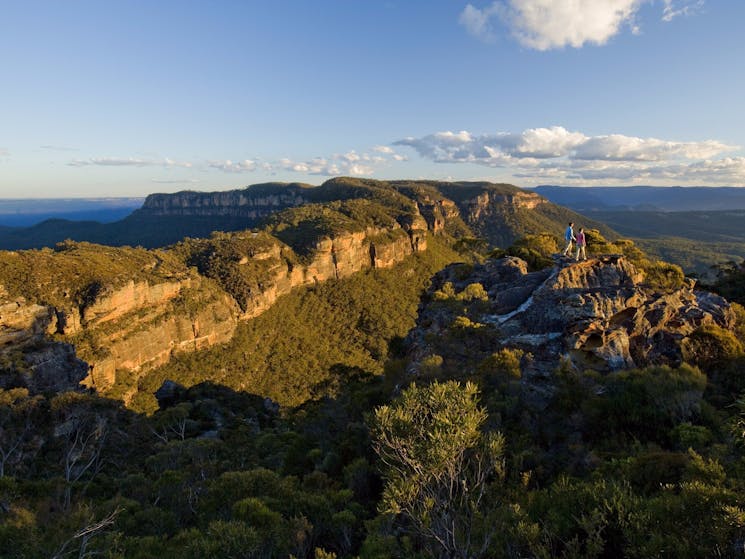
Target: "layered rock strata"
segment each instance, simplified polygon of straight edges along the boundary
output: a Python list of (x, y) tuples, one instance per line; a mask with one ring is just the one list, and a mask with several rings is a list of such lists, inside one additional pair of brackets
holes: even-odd
[[(272, 306), (278, 298), (297, 287), (345, 277), (365, 269), (391, 267), (411, 255), (426, 248), (426, 226), (420, 217), (405, 227), (375, 228), (318, 239), (306, 259), (299, 260), (287, 246), (274, 239), (260, 251), (247, 251), (220, 265), (233, 269), (231, 278), (240, 277), (247, 288), (238, 295), (226, 281), (223, 286), (218, 278), (205, 277), (193, 271), (173, 280), (131, 280), (115, 287), (103, 287), (86, 304), (46, 304), (8, 295), (6, 289), (0, 289), (0, 357), (6, 361), (5, 369), (23, 373), (23, 383), (33, 389), (64, 385), (73, 386), (80, 382), (105, 392), (115, 384), (117, 373), (134, 374), (166, 363), (174, 352), (198, 350), (231, 340), (239, 321), (257, 316)], [(0, 385), (18, 383), (20, 376), (8, 374), (0, 377)]]

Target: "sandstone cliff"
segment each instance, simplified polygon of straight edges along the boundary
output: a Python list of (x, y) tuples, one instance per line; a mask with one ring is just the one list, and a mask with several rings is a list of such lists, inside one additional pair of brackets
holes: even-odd
[(271, 307), (279, 297), (300, 286), (346, 277), (364, 269), (389, 267), (426, 248), (426, 225), (419, 215), (403, 215), (399, 221), (389, 220), (388, 227), (371, 227), (312, 238), (306, 254), (300, 258), (291, 247), (264, 231), (217, 235), (210, 239), (188, 241), (165, 252), (100, 247), (74, 244), (56, 252), (4, 253), (9, 266), (3, 268), (12, 291), (0, 287), (0, 354), (7, 370), (16, 372), (0, 379), (3, 386), (20, 382), (33, 389), (82, 383), (105, 393), (114, 387), (119, 374), (128, 376), (126, 385), (133, 386), (132, 375), (167, 362), (173, 352), (198, 350), (230, 340), (239, 321), (253, 318)]
[[(87, 384), (105, 392), (115, 386), (118, 373), (126, 376), (167, 362), (174, 351), (190, 351), (230, 340), (238, 322), (258, 316), (293, 288), (348, 276), (364, 269), (389, 267), (426, 248), (426, 232), (457, 237), (478, 234), (503, 247), (527, 228), (561, 231), (566, 214), (540, 197), (509, 185), (423, 181), (383, 181), (337, 178), (316, 187), (299, 184), (265, 184), (228, 192), (160, 194), (148, 196), (137, 222), (143, 227), (156, 228), (164, 215), (180, 219), (237, 218), (262, 222), (263, 229), (239, 233), (218, 233), (204, 239), (189, 239), (166, 250), (115, 248), (83, 243), (63, 243), (54, 250), (0, 252), (0, 322), (0, 342), (14, 370), (34, 360), (33, 349), (57, 347), (49, 344), (72, 344), (88, 366)], [(81, 375), (76, 364), (74, 376)]]
[(282, 209), (294, 207), (313, 201), (309, 195), (309, 185), (276, 183), (254, 185), (245, 189), (219, 192), (202, 192), (186, 191), (173, 194), (152, 194), (147, 197), (139, 213), (149, 215), (210, 216), (228, 216), (255, 219), (265, 217)]

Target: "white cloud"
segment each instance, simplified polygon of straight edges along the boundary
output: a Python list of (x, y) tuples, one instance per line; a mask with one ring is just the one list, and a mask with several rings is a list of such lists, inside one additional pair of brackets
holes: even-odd
[(0, 148), (0, 157), (9, 157), (10, 155), (10, 153), (8, 149), (4, 148)]
[(372, 155), (365, 152), (359, 153), (353, 150), (341, 154), (337, 153), (327, 157), (318, 157), (308, 160), (295, 160), (288, 158), (281, 159), (272, 166), (281, 170), (309, 175), (332, 176), (344, 175), (357, 176), (372, 176), (378, 168), (383, 167), (394, 161), (405, 161), (409, 159), (395, 151), (392, 147), (376, 145), (370, 150), (380, 155)]
[(513, 177), (520, 178), (586, 183), (594, 181), (609, 181), (631, 183), (643, 180), (708, 184), (745, 184), (745, 157), (722, 157), (727, 153), (742, 149), (716, 140), (686, 142), (636, 137), (619, 134), (591, 136), (557, 126), (547, 128), (532, 128), (519, 133), (504, 133), (475, 135), (467, 131), (455, 132), (440, 132), (417, 138), (406, 138), (393, 144), (412, 147), (421, 157), (439, 163), (468, 163), (511, 170)]
[(394, 152), (393, 148), (389, 147), (390, 146), (377, 145), (372, 148), (372, 150), (379, 153), (388, 154), (393, 154)]
[(681, 16), (687, 16), (692, 15), (703, 9), (704, 4), (704, 0), (699, 0), (686, 2), (682, 2), (673, 0), (664, 0), (664, 6), (662, 20), (666, 22), (669, 22), (676, 17)]
[(240, 161), (234, 161), (227, 159), (229, 160), (215, 160), (207, 161), (207, 167), (220, 170), (227, 173), (237, 173), (252, 172), (256, 170), (257, 164), (255, 161), (247, 159)]
[[(603, 45), (626, 26), (635, 34), (640, 34), (640, 28), (635, 19), (641, 6), (657, 0), (576, 0), (568, 1), (546, 0), (496, 0), (481, 10), (468, 3), (459, 16), (459, 23), (464, 26), (468, 33), (482, 40), (489, 41), (496, 38), (492, 22), (496, 20), (508, 28), (513, 37), (524, 46), (541, 51), (566, 47), (580, 48), (586, 44)], [(689, 15), (701, 9), (704, 0), (664, 0), (662, 20), (668, 22), (680, 15)]]
[(335, 163), (326, 158), (320, 157), (305, 161), (297, 161), (287, 158), (282, 159), (277, 163), (282, 170), (311, 175), (331, 176), (339, 174), (339, 166)]
[(351, 163), (356, 162), (361, 160), (361, 156), (357, 154), (354, 150), (353, 150), (349, 152), (338, 157), (340, 158)]
[(409, 146), (414, 148), (421, 156), (439, 162), (472, 162), (496, 166), (508, 164), (513, 158), (527, 158), (540, 159), (565, 156), (587, 139), (585, 135), (577, 132), (571, 132), (562, 127), (555, 126), (550, 128), (538, 128), (530, 129), (518, 134), (509, 133), (475, 136), (466, 131), (454, 132), (440, 132), (419, 138), (408, 138), (395, 142), (395, 145)]
[(491, 21), (493, 17), (499, 15), (503, 8), (499, 2), (494, 2), (489, 6), (481, 10), (468, 3), (459, 16), (458, 21), (466, 30), (471, 36), (486, 42), (490, 42), (494, 40), (496, 36)]
[(74, 159), (67, 164), (74, 167), (95, 166), (123, 166), (144, 167), (155, 166), (192, 168), (192, 163), (184, 161), (177, 161), (167, 158), (163, 159), (137, 158), (130, 157), (126, 158), (110, 157), (96, 157), (87, 159)]
[(349, 175), (356, 176), (371, 176), (374, 172), (374, 168), (368, 165), (363, 165), (355, 164), (348, 167), (347, 171)]
[[(372, 176), (379, 169), (396, 162), (407, 161), (407, 157), (396, 152), (392, 147), (379, 145), (371, 148), (369, 152), (353, 150), (310, 159), (301, 159), (285, 158), (270, 160), (263, 160), (256, 158), (248, 158), (240, 160), (230, 159), (217, 159), (203, 160), (195, 163), (149, 157), (93, 157), (85, 159), (74, 159), (68, 162), (68, 166), (79, 167), (95, 166), (114, 167), (156, 167), (173, 168), (177, 167), (194, 168), (204, 171), (216, 171), (233, 174), (260, 172), (269, 175), (275, 175), (279, 173), (294, 173), (302, 175), (333, 176), (345, 175), (356, 176)], [(165, 178), (151, 181), (166, 184), (182, 183), (190, 181)]]
[(690, 159), (710, 158), (725, 152), (738, 150), (738, 146), (729, 146), (720, 142), (712, 140), (700, 142), (680, 142), (666, 141), (653, 138), (646, 138), (630, 137), (617, 134), (593, 137), (578, 145), (573, 157), (577, 159), (594, 160), (637, 161), (659, 161), (678, 157)]
[(631, 22), (643, 0), (575, 0), (571, 2), (558, 2), (551, 0), (511, 0), (504, 19), (519, 42), (525, 46), (538, 50), (545, 50), (570, 46), (578, 48), (587, 43), (602, 45), (619, 32), (622, 25)]

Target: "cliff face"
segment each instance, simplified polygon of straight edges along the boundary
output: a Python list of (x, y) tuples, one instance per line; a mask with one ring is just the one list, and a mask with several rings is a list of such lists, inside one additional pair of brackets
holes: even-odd
[[(283, 295), (298, 287), (348, 276), (365, 269), (391, 267), (416, 252), (426, 250), (426, 231), (418, 228), (424, 222), (420, 218), (405, 220), (407, 228), (395, 225), (391, 228), (371, 227), (363, 231), (343, 233), (317, 239), (305, 259), (298, 259), (290, 248), (265, 234), (259, 250), (249, 243), (242, 252), (234, 247), (243, 245), (229, 236), (225, 241), (233, 250), (229, 258), (211, 256), (211, 262), (226, 275), (207, 277), (185, 268), (171, 277), (147, 277), (82, 289), (87, 293), (82, 303), (73, 302), (68, 294), (81, 291), (80, 285), (57, 285), (55, 291), (66, 294), (54, 303), (32, 302), (23, 297), (12, 297), (4, 287), (0, 289), (0, 355), (17, 374), (1, 377), (0, 385), (24, 384), (35, 391), (50, 387), (73, 387), (79, 382), (105, 393), (115, 386), (118, 373), (130, 377), (150, 368), (166, 363), (174, 352), (193, 351), (229, 341), (239, 321), (253, 318), (268, 309)], [(111, 258), (122, 258), (115, 251)]]
[[(503, 217), (519, 211), (536, 212), (549, 204), (540, 197), (512, 186), (481, 183), (390, 182), (340, 178), (313, 188), (299, 184), (265, 184), (228, 192), (157, 194), (148, 197), (141, 211), (157, 224), (160, 216), (226, 216), (253, 219), (267, 218), (264, 231), (212, 235), (206, 239), (190, 239), (168, 250), (120, 249), (80, 243), (49, 250), (0, 254), (0, 283), (8, 288), (0, 294), (0, 356), (10, 354), (21, 369), (42, 355), (36, 350), (51, 344), (71, 344), (89, 367), (86, 383), (104, 392), (115, 386), (118, 374), (129, 375), (167, 362), (174, 351), (191, 351), (230, 340), (239, 321), (258, 316), (293, 288), (345, 277), (365, 269), (391, 267), (410, 255), (427, 249), (426, 234), (473, 235), (473, 230), (494, 240), (510, 241), (519, 233)], [(563, 228), (554, 221), (539, 221), (540, 226)], [(74, 377), (81, 373), (76, 363)]]
[(535, 193), (522, 191), (508, 194), (497, 193), (486, 191), (472, 198), (469, 198), (459, 203), (460, 210), (464, 214), (464, 218), (467, 223), (477, 223), (494, 217), (503, 215), (505, 208), (512, 209), (527, 209), (531, 210), (548, 203), (546, 199)]
[(139, 213), (150, 215), (213, 216), (224, 216), (243, 217), (256, 219), (264, 217), (283, 209), (299, 206), (311, 201), (307, 194), (308, 189), (298, 185), (275, 184), (260, 188), (251, 187), (246, 189), (223, 192), (193, 192), (189, 191), (172, 194), (151, 194), (146, 199)]
[[(343, 278), (366, 269), (391, 267), (414, 253), (426, 250), (426, 230), (395, 226), (390, 229), (371, 227), (363, 231), (345, 233), (319, 238), (311, 246), (306, 257), (301, 260), (285, 245), (275, 239), (259, 239), (241, 243), (230, 241), (230, 257), (221, 259), (219, 268), (211, 267), (215, 253), (209, 252), (200, 255), (200, 272), (215, 279), (237, 302), (241, 309), (240, 318), (247, 319), (255, 317), (273, 305), (278, 298), (295, 288), (335, 279)], [(221, 247), (210, 246), (208, 250), (219, 251)]]
[[(456, 362), (444, 365), (456, 369), (468, 369), (459, 356), (469, 353), (472, 360), (485, 359), (502, 349), (519, 350), (524, 356), (522, 364), (522, 382), (535, 392), (550, 391), (554, 372), (563, 361), (580, 372), (589, 369), (602, 373), (628, 368), (665, 364), (675, 366), (682, 363), (688, 339), (703, 327), (712, 325), (727, 329), (734, 327), (735, 315), (727, 301), (713, 294), (694, 290), (692, 281), (679, 289), (663, 292), (644, 283), (644, 274), (623, 256), (608, 255), (572, 264), (558, 263), (552, 268), (529, 273), (525, 261), (512, 257), (491, 261), (466, 275), (455, 266), (439, 273), (432, 285), (432, 300), (421, 308), (418, 327), (409, 336), (413, 372), (432, 355), (453, 355)], [(446, 347), (448, 338), (456, 347)]]

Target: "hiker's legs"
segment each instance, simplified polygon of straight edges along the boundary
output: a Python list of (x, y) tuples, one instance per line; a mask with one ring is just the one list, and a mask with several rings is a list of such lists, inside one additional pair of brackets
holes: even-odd
[(572, 240), (569, 240), (567, 245), (563, 252), (564, 257), (565, 256), (569, 256), (567, 255), (571, 254), (572, 246)]

